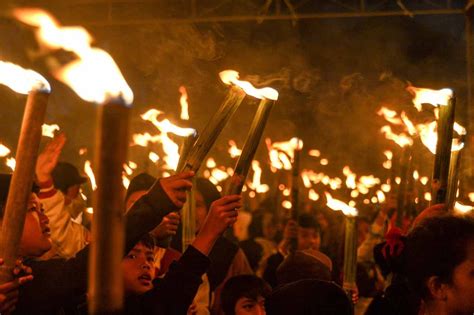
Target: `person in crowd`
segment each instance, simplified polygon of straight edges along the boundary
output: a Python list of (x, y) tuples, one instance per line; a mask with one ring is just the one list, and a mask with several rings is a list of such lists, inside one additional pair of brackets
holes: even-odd
[[(55, 314), (59, 309), (67, 310), (76, 309), (85, 296), (87, 284), (88, 245), (74, 257), (68, 260), (60, 259), (55, 259), (44, 261), (32, 261), (27, 258), (39, 256), (50, 249), (49, 232), (47, 225), (48, 218), (41, 214), (39, 202), (36, 202), (28, 213), (20, 246), (20, 252), (25, 264), (34, 271), (34, 280), (25, 284), (19, 288), (19, 297), (14, 314)], [(189, 178), (193, 176), (193, 172), (187, 172), (158, 180), (147, 194), (138, 200), (126, 216), (126, 239), (125, 253), (129, 251), (144, 235), (155, 227), (167, 213), (181, 208), (186, 198), (185, 189), (189, 189), (192, 185)], [(195, 244), (193, 256), (199, 256), (195, 251), (205, 255), (213, 243), (213, 229), (209, 227), (203, 237)], [(218, 214), (213, 213), (213, 216), (220, 215), (224, 212), (222, 205), (218, 205)], [(220, 221), (214, 217), (209, 220), (218, 226), (216, 221)], [(234, 222), (226, 216), (221, 221)], [(238, 206), (238, 201), (232, 206)], [(232, 209), (232, 216), (236, 215)]]
[(313, 279), (305, 279), (284, 285), (275, 289), (266, 300), (265, 304), (266, 312), (270, 315), (287, 315), (289, 314), (296, 315), (353, 315), (353, 311), (351, 302), (342, 288), (333, 282)]
[(68, 163), (58, 163), (59, 158), (66, 141), (65, 134), (58, 134), (45, 147), (38, 157), (35, 170), (36, 182), (40, 189), (38, 196), (43, 206), (45, 214), (48, 217), (51, 231), (52, 249), (46, 253), (40, 258), (44, 260), (52, 258), (70, 258), (74, 256), (90, 242), (90, 231), (82, 225), (72, 220), (85, 209), (85, 204), (79, 192), (80, 184), (84, 183), (87, 179), (81, 176), (75, 167)]
[(222, 308), (225, 315), (265, 315), (265, 299), (271, 294), (271, 288), (265, 281), (258, 277), (253, 275), (240, 275), (228, 279), (224, 285), (222, 292), (221, 299)]
[(474, 268), (474, 223), (473, 219), (453, 216), (437, 211), (442, 207), (438, 205), (423, 211), (413, 228), (406, 237), (390, 235), (386, 242), (377, 246), (374, 253), (386, 274), (390, 274), (391, 282), (382, 296), (376, 297), (365, 314), (391, 314), (424, 315), (430, 314), (465, 315), (474, 313), (474, 281), (472, 275)]
[(316, 279), (320, 280), (331, 281), (331, 273), (332, 265), (330, 259), (321, 252), (312, 250), (307, 250), (303, 251), (297, 251), (293, 254), (287, 256), (279, 266), (276, 273), (278, 286), (284, 285), (293, 282), (306, 279)]
[[(221, 291), (226, 280), (237, 275), (248, 274), (252, 274), (253, 272), (243, 251), (235, 244), (224, 237), (219, 237), (216, 242), (209, 256), (211, 263), (207, 273), (206, 272), (209, 281), (212, 300), (210, 309), (212, 314), (222, 314), (220, 299)], [(196, 205), (196, 232), (199, 233), (205, 221), (206, 216), (213, 202), (221, 198), (221, 196), (215, 185), (208, 180), (203, 178), (196, 178), (196, 185), (195, 195)]]
[(313, 216), (309, 214), (301, 214), (298, 218), (298, 222), (291, 220), (288, 221), (285, 227), (284, 237), (279, 246), (279, 252), (269, 257), (266, 266), (266, 268), (263, 274), (263, 279), (274, 288), (277, 286), (277, 281), (276, 272), (278, 267), (289, 253), (289, 246), (291, 238), (297, 238), (297, 250), (305, 250), (312, 249), (318, 251), (320, 247), (320, 242), (321, 240), (319, 232), (319, 226)]
[(261, 261), (263, 257), (263, 248), (260, 243), (259, 243), (252, 239), (250, 239), (239, 242), (239, 246), (243, 251), (246, 257), (253, 272), (257, 274), (258, 270), (259, 270)]

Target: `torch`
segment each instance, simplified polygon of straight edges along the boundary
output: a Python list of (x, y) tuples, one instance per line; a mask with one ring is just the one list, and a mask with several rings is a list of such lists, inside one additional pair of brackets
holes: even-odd
[(261, 139), (264, 130), (274, 103), (278, 98), (278, 93), (276, 90), (269, 88), (264, 88), (259, 90), (260, 95), (258, 94), (251, 94), (261, 99), (257, 111), (253, 120), (240, 156), (237, 162), (227, 190), (226, 195), (236, 194), (240, 194), (256, 151)]
[(46, 79), (39, 74), (31, 70), (27, 70), (13, 64), (0, 61), (0, 84), (6, 85), (16, 92), (23, 94), (28, 94), (19, 137), (16, 155), (16, 166), (12, 178), (5, 208), (0, 237), (0, 257), (4, 259), (4, 265), (0, 267), (0, 284), (13, 280), (13, 270), (18, 254), (19, 245), (24, 225), (28, 202), (31, 195), (31, 190), (34, 178), (36, 160), (42, 133), (42, 128), (51, 87)]
[(447, 192), (446, 201), (447, 209), (451, 211), (454, 209), (458, 187), (459, 179), (459, 173), (461, 161), (462, 151), (461, 151), (464, 146), (465, 137), (466, 133), (466, 129), (455, 122), (454, 127), (457, 133), (461, 135), (460, 139), (453, 140), (451, 155), (451, 159), (448, 178)]
[[(291, 212), (291, 216), (294, 221), (297, 222), (299, 213), (299, 183), (300, 165), (300, 161), (302, 149), (302, 143), (299, 139), (298, 145), (294, 151), (292, 167), (291, 196), (291, 201), (292, 207)], [(298, 238), (291, 238), (289, 246), (289, 250), (294, 253), (298, 247)]]
[(190, 151), (185, 163), (179, 171), (187, 170), (198, 171), (205, 157), (212, 147), (225, 126), (242, 102), (246, 94), (237, 84), (242, 81), (238, 80), (238, 72), (230, 70), (220, 72), (220, 79), (226, 84), (233, 84), (230, 89), (224, 101), (206, 126)]
[(328, 207), (336, 211), (342, 211), (345, 216), (345, 233), (344, 254), (343, 277), (343, 288), (352, 300), (352, 293), (357, 289), (356, 284), (357, 260), (357, 232), (356, 217), (358, 214), (358, 210), (339, 200), (335, 199), (327, 192), (325, 192)]
[(94, 207), (94, 220), (92, 227), (91, 253), (89, 259), (89, 286), (88, 290), (90, 314), (115, 314), (121, 312), (123, 307), (123, 279), (121, 275), (121, 263), (123, 258), (124, 240), (123, 210), (124, 190), (122, 183), (122, 171), (126, 158), (128, 145), (129, 107), (133, 101), (133, 94), (112, 57), (107, 52), (91, 46), (93, 38), (83, 27), (63, 27), (48, 13), (39, 9), (16, 9), (13, 13), (16, 18), (25, 23), (36, 27), (37, 38), (46, 49), (54, 50), (63, 49), (75, 54), (78, 58), (53, 70), (53, 74), (56, 78), (72, 88), (83, 100), (100, 105), (97, 124), (97, 141), (95, 147), (95, 161), (97, 188), (94, 193), (93, 203)]
[(411, 152), (411, 146), (404, 146), (402, 156), (400, 160), (400, 183), (398, 188), (397, 199), (397, 211), (396, 226), (402, 228), (403, 219), (405, 215), (407, 194), (407, 188), (409, 177), (409, 172), (411, 168), (412, 157)]

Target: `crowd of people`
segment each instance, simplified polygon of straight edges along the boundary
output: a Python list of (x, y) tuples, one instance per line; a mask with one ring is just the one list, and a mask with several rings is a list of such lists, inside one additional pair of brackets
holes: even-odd
[[(344, 250), (344, 224), (334, 213), (324, 208), (306, 207), (295, 220), (279, 215), (270, 203), (263, 202), (259, 209), (252, 211), (245, 210), (240, 195), (223, 196), (210, 181), (191, 172), (185, 172), (159, 179), (143, 172), (131, 180), (124, 202), (125, 230), (125, 246), (122, 267), (125, 300), (123, 314), (243, 315), (248, 314), (338, 314), (425, 315), (431, 314), (468, 315), (474, 314), (474, 220), (468, 215), (460, 216), (441, 205), (430, 207), (408, 221), (401, 230), (395, 226), (395, 205), (390, 201), (373, 211), (372, 217), (358, 217), (357, 276), (357, 289), (349, 291), (342, 289)], [(58, 161), (67, 138), (60, 134), (47, 144), (37, 159), (35, 178), (20, 244), (17, 265), (12, 272), (15, 280), (0, 285), (0, 314), (87, 314), (88, 257), (91, 240), (90, 221), (86, 214), (86, 206), (80, 187), (88, 180), (72, 164)], [(195, 239), (185, 249), (180, 239), (182, 227), (180, 211), (186, 200), (186, 191), (192, 188), (195, 193)], [(4, 173), (0, 178), (1, 221), (12, 176)], [(233, 225), (235, 233), (228, 233)]]

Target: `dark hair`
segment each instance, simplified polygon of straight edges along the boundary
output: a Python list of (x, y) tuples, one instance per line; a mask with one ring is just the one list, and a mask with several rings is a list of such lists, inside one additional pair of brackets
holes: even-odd
[(222, 309), (226, 315), (234, 315), (235, 306), (238, 300), (243, 297), (255, 300), (257, 300), (259, 296), (266, 298), (271, 292), (271, 288), (265, 281), (258, 277), (253, 275), (240, 275), (231, 278), (226, 281), (223, 288), (221, 298)]
[(199, 177), (197, 178), (196, 179), (196, 183), (195, 187), (198, 192), (202, 195), (207, 208), (209, 210), (212, 203), (217, 200), (221, 198), (221, 195), (214, 184), (207, 179), (205, 178)]
[(125, 200), (127, 201), (131, 194), (138, 191), (147, 191), (152, 187), (156, 180), (156, 178), (147, 173), (144, 172), (139, 174), (133, 178), (131, 180), (127, 190)]
[(428, 288), (426, 286), (426, 281), (432, 276), (437, 276), (444, 283), (451, 283), (454, 269), (466, 259), (467, 253), (467, 247), (469, 243), (474, 240), (474, 222), (472, 219), (452, 216), (439, 216), (425, 219), (407, 235), (406, 246), (404, 253), (404, 267), (403, 272), (407, 278), (410, 287), (418, 294), (420, 298), (426, 298), (430, 297)]
[(315, 257), (300, 251), (298, 251), (287, 256), (277, 269), (276, 273), (278, 285), (284, 285), (293, 282), (305, 279), (316, 279), (320, 280), (331, 281), (331, 272), (328, 266)]
[(155, 242), (154, 238), (150, 233), (146, 233), (139, 241), (137, 244), (139, 243), (148, 248), (153, 250), (155, 246)]
[(298, 226), (302, 227), (303, 228), (312, 228), (316, 230), (318, 232), (320, 231), (320, 227), (315, 218), (313, 215), (305, 213), (298, 215)]
[(252, 239), (248, 239), (250, 240), (246, 240), (239, 242), (239, 246), (243, 251), (248, 261), (251, 268), (254, 272), (258, 269), (261, 258), (262, 260), (263, 252), (263, 248), (259, 243)]

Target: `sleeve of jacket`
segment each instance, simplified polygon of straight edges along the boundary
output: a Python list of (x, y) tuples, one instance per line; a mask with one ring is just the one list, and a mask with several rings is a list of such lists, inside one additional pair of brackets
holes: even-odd
[(192, 246), (189, 246), (185, 252), (178, 261), (173, 262), (168, 272), (163, 279), (161, 279), (153, 289), (145, 294), (142, 298), (141, 303), (145, 314), (167, 314), (186, 315), (188, 309), (192, 303), (199, 287), (202, 282), (202, 276), (206, 271), (210, 263), (208, 257), (204, 255)]
[(51, 239), (56, 249), (57, 254), (62, 258), (70, 258), (75, 256), (77, 252), (78, 252), (86, 246), (90, 237), (89, 232), (85, 227), (72, 221), (69, 213), (65, 208), (65, 202), (64, 195), (60, 191), (55, 189), (52, 182), (47, 182), (45, 183), (40, 183), (40, 191), (38, 195), (43, 205), (44, 211), (49, 220), (49, 224), (51, 231)]

